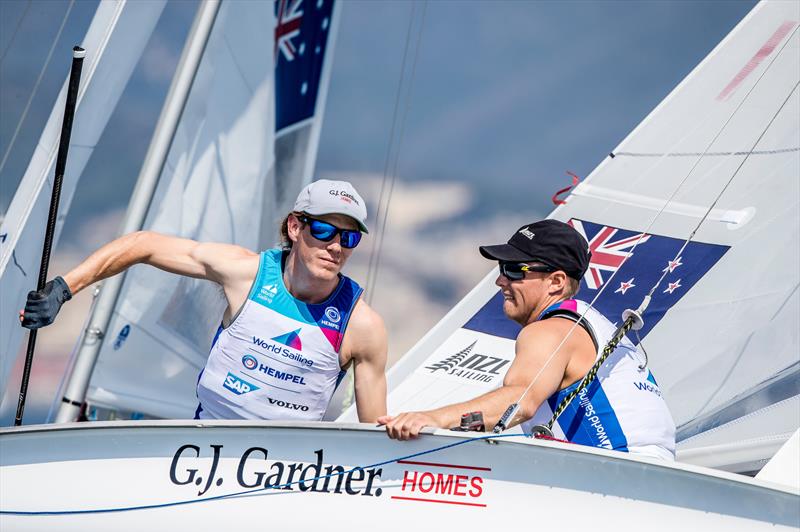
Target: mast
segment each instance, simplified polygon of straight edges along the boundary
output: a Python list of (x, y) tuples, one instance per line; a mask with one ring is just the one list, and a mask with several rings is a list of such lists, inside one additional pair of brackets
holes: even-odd
[[(141, 170), (121, 230), (121, 235), (133, 232), (142, 228), (165, 161), (218, 12), (221, 0), (206, 0), (199, 6), (191, 29)], [(108, 279), (100, 293), (71, 372), (66, 381), (64, 392), (55, 422), (60, 423), (74, 421), (80, 412), (102, 343), (124, 280), (124, 274)]]

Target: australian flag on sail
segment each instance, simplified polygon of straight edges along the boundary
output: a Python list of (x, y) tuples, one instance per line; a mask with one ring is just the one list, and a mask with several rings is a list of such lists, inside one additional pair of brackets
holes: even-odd
[(276, 20), (274, 52), (275, 56), (276, 132), (312, 117), (315, 111), (322, 69), (327, 46), (334, 0), (277, 0), (275, 4)]
[[(636, 309), (652, 287), (666, 271), (666, 276), (656, 291), (644, 316), (646, 325), (638, 333), (642, 339), (686, 293), (713, 267), (730, 247), (691, 241), (676, 259), (677, 254), (685, 240), (651, 234), (647, 234), (571, 218), (568, 223), (586, 238), (592, 254), (589, 267), (581, 282), (579, 298), (588, 302), (592, 301), (605, 284), (609, 283), (593, 306), (612, 322), (620, 324), (622, 311), (629, 308)], [(502, 295), (498, 293), (464, 327), (515, 340), (520, 327), (504, 317), (502, 310)]]

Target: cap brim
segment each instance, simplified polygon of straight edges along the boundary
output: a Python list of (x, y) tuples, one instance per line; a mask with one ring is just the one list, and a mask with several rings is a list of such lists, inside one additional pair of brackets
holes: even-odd
[(482, 256), (490, 260), (510, 262), (522, 262), (532, 260), (532, 257), (515, 247), (508, 244), (500, 244), (502, 245), (484, 246), (480, 246), (479, 250)]

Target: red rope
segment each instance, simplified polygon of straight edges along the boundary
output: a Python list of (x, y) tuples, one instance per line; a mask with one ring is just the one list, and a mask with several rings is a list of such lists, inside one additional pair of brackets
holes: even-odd
[(559, 198), (558, 196), (565, 193), (569, 191), (573, 188), (579, 183), (580, 179), (578, 176), (571, 172), (567, 171), (568, 175), (572, 176), (572, 184), (569, 186), (559, 190), (551, 197), (552, 202), (557, 206), (566, 204), (566, 201)]
[(555, 441), (563, 443), (572, 443), (571, 441), (565, 440), (542, 434), (538, 434), (533, 437), (536, 439), (541, 439), (551, 441)]

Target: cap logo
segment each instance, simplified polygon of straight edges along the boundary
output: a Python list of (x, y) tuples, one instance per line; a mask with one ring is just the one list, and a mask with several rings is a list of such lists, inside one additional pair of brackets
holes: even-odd
[(535, 233), (531, 232), (528, 227), (526, 227), (519, 231), (519, 233), (531, 240), (535, 237)]
[(339, 197), (343, 200), (347, 202), (352, 202), (356, 204), (356, 205), (360, 205), (358, 201), (354, 196), (343, 190), (330, 190), (329, 193), (330, 195)]

